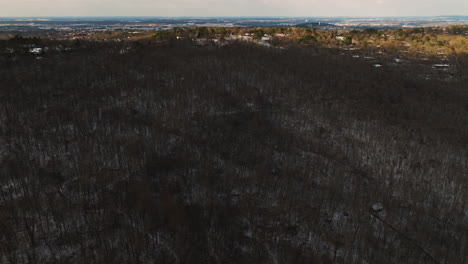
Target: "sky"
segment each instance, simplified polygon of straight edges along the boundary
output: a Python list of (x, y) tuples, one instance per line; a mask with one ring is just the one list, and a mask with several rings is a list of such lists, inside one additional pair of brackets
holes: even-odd
[(0, 0), (0, 17), (32, 17), (55, 16), (426, 16), (449, 15), (468, 15), (468, 0)]

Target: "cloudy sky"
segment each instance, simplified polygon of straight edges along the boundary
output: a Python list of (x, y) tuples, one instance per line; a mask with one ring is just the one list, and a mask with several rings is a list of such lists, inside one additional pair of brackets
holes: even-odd
[(5, 16), (423, 16), (446, 15), (468, 15), (468, 0), (0, 0), (0, 17)]

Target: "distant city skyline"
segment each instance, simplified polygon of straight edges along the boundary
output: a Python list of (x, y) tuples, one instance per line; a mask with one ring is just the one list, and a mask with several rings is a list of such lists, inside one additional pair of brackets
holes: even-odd
[(468, 15), (468, 0), (447, 0), (443, 1), (427, 0), (355, 0), (351, 1), (341, 0), (291, 0), (287, 1), (279, 0), (239, 0), (235, 1), (223, 0), (133, 0), (20, 0), (14, 1), (2, 0), (0, 11), (0, 17), (34, 17), (57, 16), (167, 16), (171, 17), (186, 16), (216, 17), (225, 16), (377, 16), (430, 16), (453, 15)]

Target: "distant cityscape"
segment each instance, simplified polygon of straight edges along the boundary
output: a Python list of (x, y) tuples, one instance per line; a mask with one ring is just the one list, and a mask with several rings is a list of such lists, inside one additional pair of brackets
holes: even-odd
[(100, 32), (104, 31), (123, 30), (157, 31), (177, 28), (216, 27), (290, 27), (294, 26), (305, 27), (313, 27), (317, 29), (324, 30), (342, 31), (355, 29), (372, 28), (380, 29), (401, 28), (432, 27), (454, 25), (468, 25), (468, 16), (438, 16), (436, 17), (209, 17), (205, 18), (199, 17), (178, 17), (174, 18), (164, 17), (38, 17), (34, 18), (30, 17), (0, 18), (0, 32), (5, 33), (28, 33), (40, 31), (48, 32), (73, 31), (93, 31)]

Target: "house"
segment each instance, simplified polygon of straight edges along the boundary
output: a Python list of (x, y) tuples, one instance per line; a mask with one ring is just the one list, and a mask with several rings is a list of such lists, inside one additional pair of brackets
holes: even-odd
[(266, 34), (260, 39), (263, 41), (271, 41), (272, 40), (272, 36), (271, 36), (267, 34)]
[(253, 37), (249, 35), (244, 35), (243, 37), (242, 35), (242, 40), (249, 41), (253, 41)]
[(29, 50), (29, 54), (30, 53), (38, 55), (42, 53), (43, 51), (43, 49), (41, 48), (32, 48)]
[(410, 43), (406, 41), (402, 41), (401, 44), (405, 47), (411, 47), (411, 44)]
[(434, 64), (433, 66), (434, 68), (443, 69), (450, 68), (450, 64)]
[(382, 34), (381, 37), (382, 38), (391, 40), (395, 40), (395, 36), (386, 34)]
[(76, 37), (82, 37), (87, 36), (87, 34), (82, 32), (77, 32), (79, 33), (75, 33), (71, 36)]

